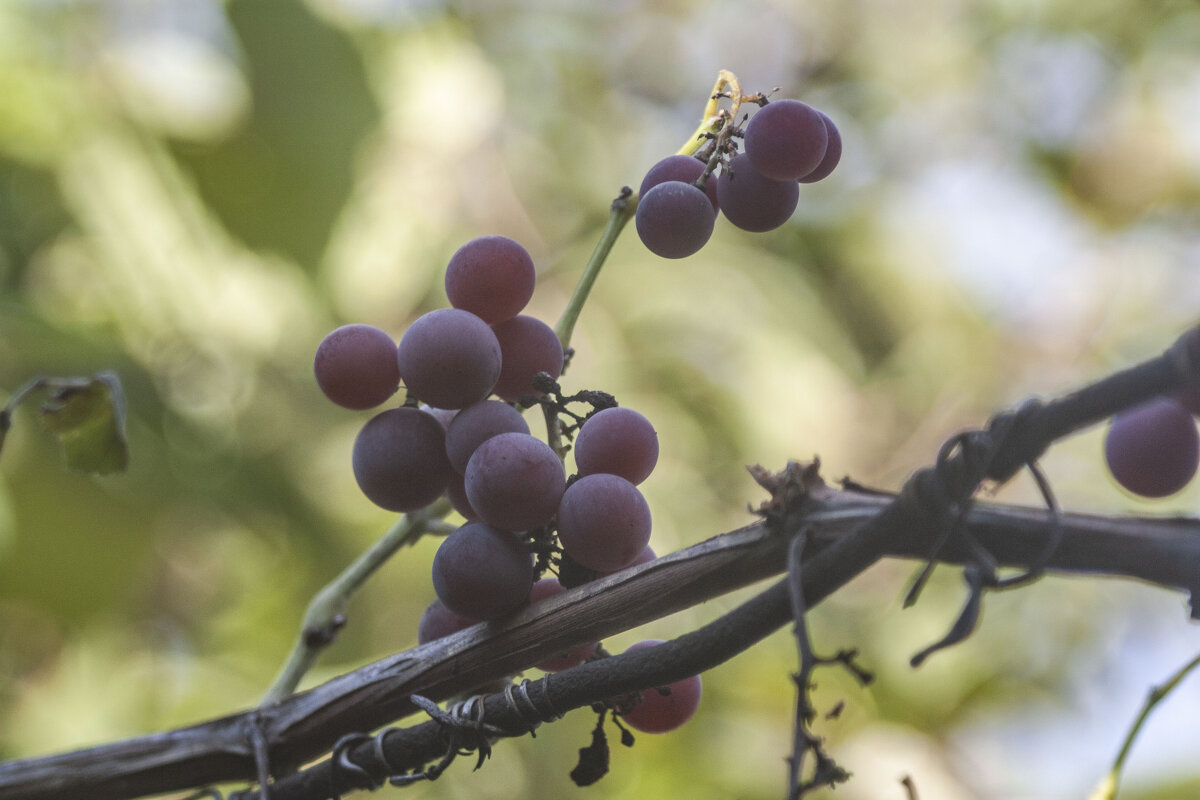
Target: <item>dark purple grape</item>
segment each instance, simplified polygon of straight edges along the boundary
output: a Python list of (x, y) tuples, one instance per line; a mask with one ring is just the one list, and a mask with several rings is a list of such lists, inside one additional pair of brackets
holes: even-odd
[(772, 102), (756, 111), (746, 127), (744, 141), (745, 153), (758, 172), (765, 177), (777, 181), (793, 181), (814, 171), (821, 162), (828, 145), (828, 132), (820, 112), (801, 101), (784, 99)]
[(539, 527), (553, 518), (565, 488), (565, 473), (561, 461), (548, 445), (528, 434), (516, 433), (503, 433), (485, 440), (470, 457), (465, 474), (466, 493), (471, 506), (485, 523), (507, 531), (524, 531)]
[(638, 200), (635, 218), (636, 229), (644, 245), (652, 252), (664, 258), (682, 258), (693, 254), (701, 249), (711, 236), (716, 218), (716, 214), (705, 193), (691, 184), (678, 181), (667, 181), (654, 186)]
[(1180, 491), (1194, 476), (1200, 463), (1200, 437), (1193, 416), (1175, 398), (1157, 398), (1118, 414), (1113, 418), (1105, 440), (1105, 458), (1111, 474), (1123, 488), (1139, 496), (1154, 498), (1164, 497)]
[(530, 316), (521, 315), (492, 327), (501, 348), (503, 362), (500, 376), (493, 389), (494, 393), (506, 402), (515, 402), (521, 397), (527, 395), (542, 395), (532, 387), (533, 377), (539, 372), (546, 372), (555, 379), (561, 374), (564, 358), (562, 344), (554, 330), (543, 322)]
[(438, 597), (449, 610), (467, 618), (481, 621), (501, 618), (518, 609), (527, 602), (533, 581), (533, 564), (528, 548), (515, 534), (499, 530), (481, 522), (469, 522), (450, 534), (442, 543), (434, 557), (432, 568), (433, 585)]
[(498, 434), (513, 432), (529, 434), (529, 426), (519, 411), (505, 403), (493, 400), (485, 400), (462, 409), (447, 429), (446, 448), (451, 464), (458, 473), (465, 473), (470, 457), (483, 441)]
[(659, 450), (657, 433), (647, 419), (635, 410), (622, 407), (614, 407), (601, 410), (587, 419), (576, 436), (574, 447), (575, 460), (580, 474), (608, 473), (620, 476), (637, 485), (651, 474), (656, 463)]
[(446, 607), (441, 600), (435, 598), (422, 614), (418, 626), (418, 644), (425, 644), (452, 634), (478, 623), (473, 620), (455, 613)]
[[(671, 155), (661, 160), (651, 167), (644, 177), (638, 192), (639, 197), (643, 197), (654, 186), (667, 181), (680, 181), (693, 184), (703, 173), (706, 167), (705, 162), (691, 156), (683, 155)], [(716, 192), (716, 176), (711, 176), (706, 180), (705, 191), (715, 212), (718, 208), (718, 200)]]
[(314, 374), (319, 387), (329, 400), (341, 406), (356, 410), (364, 410), (380, 405), (396, 392), (400, 379), (396, 358), (396, 344), (386, 332), (374, 326), (356, 323), (342, 326), (327, 334), (318, 347), (314, 359)]
[(1176, 393), (1175, 397), (1183, 406), (1187, 410), (1194, 416), (1200, 416), (1200, 387), (1190, 387)]
[(814, 183), (829, 176), (839, 163), (842, 152), (842, 141), (839, 130), (830, 117), (822, 112), (818, 111), (826, 127), (828, 138), (827, 148), (821, 162), (809, 173), (798, 179), (800, 183)]
[(439, 309), (427, 313), (416, 320), (402, 336), (397, 352), (397, 361), (401, 377), (409, 393), (432, 406), (443, 409), (459, 409), (486, 398), (502, 372), (500, 344), (488, 324), (472, 313), (458, 309)]
[(622, 569), (634, 561), (647, 545), (651, 532), (651, 515), (648, 505), (640, 492), (633, 484), (621, 477), (609, 474), (591, 474), (578, 479), (564, 492), (558, 511), (558, 530), (560, 543), (565, 553), (582, 566), (598, 572), (612, 572)]
[(523, 246), (508, 237), (490, 234), (473, 239), (459, 248), (449, 261), (445, 276), (445, 288), (451, 306), (471, 312), (491, 325), (515, 317), (527, 304), (533, 295), (536, 279), (536, 271), (531, 258)]
[(452, 468), (445, 493), (453, 508), (468, 521), (475, 521), (479, 519), (478, 515), (471, 506), (466, 494), (464, 477)]
[(717, 187), (721, 210), (733, 225), (744, 230), (755, 232), (765, 232), (783, 225), (790, 217), (798, 204), (799, 186), (795, 180), (775, 181), (764, 177), (754, 169), (745, 153), (734, 157), (718, 178)]
[[(596, 653), (598, 644), (593, 642), (554, 656), (536, 665), (537, 668), (547, 672), (557, 672), (581, 664)], [(535, 604), (544, 599), (561, 594), (567, 590), (554, 578), (543, 578), (533, 584), (530, 594), (530, 605)]]
[(433, 416), (415, 408), (403, 407), (381, 412), (368, 421), (359, 432), (354, 443), (352, 461), (355, 478), (361, 490), (372, 502), (390, 511), (405, 512), (422, 508), (437, 499), (446, 489), (452, 470), (445, 452), (445, 431)]
[[(702, 679), (697, 675), (670, 684), (662, 689), (653, 688), (642, 691), (640, 700), (630, 707), (620, 711), (621, 720), (636, 730), (647, 733), (665, 733), (679, 728), (693, 717), (699, 707), (702, 695)], [(661, 645), (663, 641), (653, 639), (639, 642), (627, 648), (625, 652), (631, 652)]]

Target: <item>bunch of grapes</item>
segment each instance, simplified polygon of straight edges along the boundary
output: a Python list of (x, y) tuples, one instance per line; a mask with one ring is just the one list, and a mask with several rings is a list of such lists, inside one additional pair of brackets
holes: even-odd
[(1110, 472), (1119, 485), (1131, 493), (1148, 498), (1160, 498), (1172, 495), (1183, 489), (1194, 477), (1200, 464), (1200, 437), (1194, 415), (1200, 408), (1200, 393), (1192, 392), (1172, 397), (1159, 397), (1118, 414), (1113, 418), (1105, 439), (1105, 458)]
[[(827, 115), (800, 101), (787, 99), (766, 103), (750, 118), (742, 132), (745, 152), (738, 154), (732, 137), (725, 138), (726, 145), (702, 148), (696, 157), (678, 154), (661, 160), (650, 169), (641, 183), (635, 224), (641, 240), (653, 253), (666, 258), (683, 258), (699, 251), (711, 236), (719, 210), (735, 227), (759, 233), (777, 228), (789, 219), (799, 201), (799, 183), (811, 183), (827, 177), (840, 161), (842, 146), (839, 130)], [(720, 174), (714, 179), (711, 168), (720, 164)]]
[[(360, 488), (373, 503), (395, 512), (417, 511), (445, 494), (466, 522), (446, 537), (433, 559), (432, 582), (437, 597), (421, 617), (417, 636), (422, 644), (479, 622), (503, 618), (525, 605), (559, 594), (566, 588), (653, 558), (650, 509), (637, 486), (651, 474), (658, 459), (658, 436), (647, 418), (596, 391), (563, 398), (555, 381), (564, 367), (564, 350), (556, 334), (546, 323), (520, 313), (533, 295), (535, 268), (525, 248), (507, 237), (485, 235), (459, 248), (446, 267), (445, 286), (451, 307), (432, 311), (414, 321), (396, 344), (385, 331), (363, 324), (345, 325), (328, 334), (317, 349), (313, 367), (319, 387), (334, 402), (357, 411), (374, 407), (393, 397), (402, 382), (407, 394), (403, 405), (377, 413), (362, 428), (353, 444), (353, 471)], [(531, 432), (521, 410), (542, 404), (562, 435), (574, 438), (575, 475), (568, 481), (562, 455)], [(546, 671), (562, 670), (602, 653), (597, 642), (554, 656), (537, 666)], [(567, 404), (587, 402), (588, 413), (576, 414)], [(540, 577), (556, 563), (561, 577)]]

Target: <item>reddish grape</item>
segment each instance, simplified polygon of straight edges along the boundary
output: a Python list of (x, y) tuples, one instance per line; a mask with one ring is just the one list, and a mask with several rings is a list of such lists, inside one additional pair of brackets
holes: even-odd
[(314, 359), (314, 374), (319, 387), (332, 402), (349, 409), (364, 410), (380, 405), (396, 392), (400, 379), (396, 358), (396, 344), (388, 334), (379, 328), (364, 324), (348, 324), (340, 327), (326, 335), (318, 347)]
[[(661, 689), (653, 688), (641, 691), (641, 699), (629, 709), (621, 712), (621, 719), (632, 728), (647, 733), (663, 733), (677, 729), (691, 719), (699, 708), (702, 694), (702, 679), (698, 674), (672, 683)], [(626, 653), (662, 645), (662, 640), (645, 640), (628, 647)]]
[[(548, 672), (560, 671), (582, 663), (595, 654), (598, 645), (594, 642), (555, 656), (535, 666), (539, 669)], [(543, 578), (533, 584), (530, 594), (530, 603), (535, 604), (541, 600), (561, 594), (567, 590), (554, 578)]]
[(651, 532), (651, 514), (647, 503), (639, 490), (624, 478), (609, 474), (592, 474), (579, 478), (563, 493), (558, 512), (558, 530), (560, 543), (565, 553), (582, 566), (600, 572), (611, 572), (622, 569), (631, 563), (647, 545)]
[(705, 193), (693, 185), (679, 181), (666, 181), (650, 188), (638, 201), (635, 218), (636, 229), (644, 245), (652, 252), (664, 258), (681, 258), (689, 256), (700, 250), (712, 235), (716, 214)]
[(757, 171), (766, 178), (778, 181), (792, 181), (811, 173), (820, 165), (828, 145), (828, 132), (820, 112), (800, 101), (784, 99), (772, 102), (761, 108), (753, 115), (746, 127), (744, 141), (745, 153)]
[(574, 446), (575, 461), (581, 475), (604, 473), (619, 475), (634, 484), (639, 484), (650, 475), (657, 461), (659, 449), (657, 434), (648, 420), (634, 409), (614, 407), (601, 410), (587, 419), (578, 432)]
[(561, 374), (564, 357), (562, 345), (555, 331), (543, 322), (530, 316), (521, 315), (493, 326), (493, 330), (501, 348), (503, 362), (500, 376), (493, 390), (496, 395), (507, 402), (515, 402), (521, 397), (527, 395), (541, 395), (532, 386), (533, 377), (539, 372), (547, 372), (554, 379)]
[(499, 343), (491, 329), (482, 319), (466, 311), (455, 309), (437, 309), (417, 319), (402, 336), (397, 353), (399, 371), (409, 393), (432, 406), (443, 409), (459, 409), (486, 398), (499, 378), (501, 370), (501, 353)]
[(353, 448), (352, 464), (355, 477), (361, 490), (374, 503), (390, 511), (405, 512), (422, 508), (437, 499), (445, 491), (452, 469), (445, 452), (445, 433), (440, 424), (433, 416), (415, 408), (403, 407), (381, 412), (366, 423), (357, 436)]
[(515, 317), (527, 304), (533, 295), (536, 279), (536, 272), (531, 257), (522, 245), (505, 236), (489, 235), (473, 239), (462, 246), (450, 259), (445, 276), (445, 289), (451, 305), (455, 308), (471, 312), (491, 325)]
[[(639, 197), (644, 197), (652, 187), (667, 181), (681, 181), (687, 183), (693, 183), (704, 173), (706, 162), (691, 156), (677, 154), (666, 157), (651, 167), (644, 177), (639, 189)], [(718, 202), (715, 176), (711, 176), (706, 180), (705, 192), (711, 203), (714, 211), (718, 210)]]
[(1117, 482), (1128, 491), (1144, 497), (1165, 497), (1181, 490), (1194, 476), (1200, 463), (1200, 439), (1194, 419), (1177, 399), (1160, 397), (1118, 414), (1113, 418), (1105, 440), (1105, 457), (1111, 473)]
[(470, 458), (476, 449), (484, 440), (501, 433), (516, 432), (526, 434), (530, 432), (528, 424), (519, 411), (505, 403), (493, 400), (485, 400), (462, 409), (447, 429), (446, 448), (451, 464), (458, 473), (464, 473)]
[(435, 598), (429, 605), (423, 613), (418, 624), (418, 643), (423, 644), (442, 638), (474, 625), (477, 621), (460, 615), (448, 609), (441, 600)]
[(485, 440), (472, 454), (465, 472), (465, 483), (468, 500), (481, 519), (493, 526), (506, 531), (525, 531), (545, 524), (553, 518), (565, 488), (565, 473), (561, 461), (548, 445), (528, 434), (516, 433), (503, 433)]
[(732, 224), (739, 228), (752, 232), (765, 232), (781, 226), (790, 218), (798, 203), (799, 187), (795, 180), (777, 181), (766, 178), (755, 170), (745, 153), (733, 157), (728, 168), (723, 169), (717, 181), (717, 189), (721, 210)]
[(823, 112), (818, 111), (826, 127), (828, 138), (827, 148), (821, 161), (811, 172), (798, 179), (800, 183), (811, 183), (819, 181), (831, 174), (838, 164), (842, 153), (842, 142), (839, 130), (833, 121)]
[(476, 620), (494, 620), (507, 615), (522, 606), (528, 599), (533, 579), (533, 564), (527, 547), (516, 535), (479, 522), (469, 522), (450, 534), (442, 543), (434, 557), (432, 569), (433, 584), (438, 597), (448, 609), (459, 615)]

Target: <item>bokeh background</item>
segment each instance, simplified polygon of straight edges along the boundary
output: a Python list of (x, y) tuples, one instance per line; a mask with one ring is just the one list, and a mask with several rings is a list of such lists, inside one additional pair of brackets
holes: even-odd
[[(504, 232), (531, 249), (541, 276), (531, 313), (555, 321), (605, 221), (610, 200), (692, 131), (719, 68), (736, 71), (748, 91), (779, 89), (824, 109), (841, 127), (846, 155), (830, 180), (804, 188), (793, 221), (771, 234), (747, 235), (722, 222), (705, 250), (677, 263), (649, 255), (630, 229), (617, 245), (580, 323), (568, 388), (604, 388), (657, 423), (663, 458), (645, 488), (655, 513), (654, 547), (666, 553), (745, 523), (762, 495), (743, 468), (821, 456), (826, 474), (893, 489), (950, 435), (1031, 394), (1051, 395), (1165, 348), (1200, 309), (1200, 6), (1185, 0), (748, 0), (744, 2), (336, 0), (16, 0), (0, 4), (0, 393), (34, 376), (117, 371), (128, 390), (132, 468), (102, 480), (66, 473), (55, 444), (23, 408), (0, 459), (0, 758), (41, 754), (180, 725), (254, 705), (282, 662), (308, 598), (393, 521), (358, 494), (348, 465), (351, 440), (367, 417), (330, 406), (311, 380), (311, 354), (325, 332), (346, 321), (371, 322), (398, 336), (414, 316), (445, 303), (440, 274), (449, 255), (471, 236)], [(864, 690), (835, 670), (818, 674), (820, 708), (845, 700), (841, 717), (818, 725), (853, 780), (836, 791), (843, 800), (905, 798), (899, 779), (910, 774), (922, 800), (1082, 797), (1103, 774), (1147, 690), (1200, 649), (1181, 596), (1127, 582), (1056, 578), (988, 600), (979, 632), (913, 671), (908, 656), (945, 632), (964, 595), (960, 578), (942, 568), (917, 609), (899, 610), (912, 564), (881, 564), (812, 614), (818, 648), (858, 647), (879, 680)], [(595, 718), (578, 712), (536, 738), (501, 744), (489, 764), (403, 791), (410, 797), (779, 798), (791, 736), (793, 643), (784, 631), (708, 675), (703, 710), (684, 730), (615, 750), (610, 776), (578, 791), (566, 778)], [(351, 604), (349, 625), (305, 686), (413, 645), (436, 540), (425, 540), (390, 563)], [(1200, 794), (1198, 678), (1156, 713), (1134, 751), (1122, 796), (1144, 800)], [(1060, 444), (1042, 462), (1066, 509), (1190, 514), (1200, 498), (1196, 488), (1151, 505), (1122, 494), (1104, 473), (1097, 429)], [(611, 640), (609, 648), (684, 632), (735, 605), (735, 594)], [(1036, 503), (1032, 482), (1022, 477), (996, 493), (1004, 501)]]

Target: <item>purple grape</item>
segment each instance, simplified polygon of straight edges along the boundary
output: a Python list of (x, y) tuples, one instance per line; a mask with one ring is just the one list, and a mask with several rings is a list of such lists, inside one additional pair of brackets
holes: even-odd
[(529, 434), (529, 426), (519, 411), (505, 403), (493, 400), (485, 400), (462, 409), (447, 429), (446, 448), (451, 464), (458, 473), (465, 473), (468, 462), (475, 450), (484, 440), (501, 433), (515, 432)]
[[(652, 187), (667, 181), (680, 181), (693, 184), (703, 173), (706, 167), (705, 162), (691, 156), (683, 155), (671, 155), (661, 160), (651, 167), (644, 177), (638, 192), (639, 197), (644, 197)], [(715, 176), (711, 176), (706, 180), (705, 192), (711, 203), (714, 211), (718, 211), (718, 202)]]
[(452, 470), (445, 452), (445, 433), (440, 423), (431, 415), (410, 406), (382, 411), (363, 426), (354, 442), (352, 461), (354, 475), (361, 490), (375, 504), (390, 511), (405, 512), (422, 508), (437, 499), (446, 489)]
[(470, 312), (452, 308), (431, 311), (417, 319), (402, 336), (397, 352), (397, 361), (401, 377), (409, 393), (432, 406), (443, 409), (459, 409), (486, 398), (499, 378), (501, 370), (501, 353), (499, 343), (488, 324)]
[(468, 521), (475, 521), (479, 519), (478, 515), (471, 506), (466, 494), (464, 477), (452, 468), (445, 493), (453, 508)]
[(667, 181), (652, 187), (639, 199), (635, 217), (636, 230), (644, 245), (652, 252), (664, 258), (684, 258), (702, 249), (712, 235), (716, 214), (705, 193), (693, 185), (679, 181)]
[(754, 169), (745, 153), (734, 157), (718, 178), (717, 189), (721, 210), (732, 224), (741, 229), (753, 232), (765, 232), (781, 226), (789, 219), (798, 202), (799, 188), (797, 181), (775, 181), (764, 177)]
[(744, 142), (745, 152), (756, 171), (766, 178), (778, 181), (793, 181), (811, 173), (820, 165), (826, 151), (828, 142), (828, 131), (820, 112), (803, 102), (785, 99), (772, 102), (761, 108), (752, 116), (745, 130)]
[(418, 644), (424, 644), (445, 637), (478, 623), (477, 621), (457, 614), (446, 607), (441, 600), (435, 598), (429, 605), (423, 613), (418, 624)]
[(540, 527), (553, 518), (565, 488), (565, 474), (561, 461), (548, 445), (528, 434), (516, 433), (503, 433), (484, 440), (470, 457), (464, 477), (468, 500), (483, 521), (502, 530), (518, 532)]
[(828, 138), (827, 148), (821, 162), (809, 173), (798, 179), (800, 183), (814, 183), (829, 176), (839, 163), (842, 152), (842, 141), (839, 130), (833, 121), (823, 112), (818, 111), (826, 127)]
[(624, 478), (609, 474), (591, 474), (578, 479), (563, 493), (558, 512), (558, 534), (563, 551), (580, 565), (598, 572), (612, 572), (622, 569), (634, 561), (647, 545), (651, 532), (651, 515), (648, 505), (639, 490)]
[[(622, 721), (637, 730), (647, 733), (663, 733), (677, 729), (691, 719), (698, 710), (702, 695), (702, 679), (697, 675), (670, 684), (662, 689), (653, 688), (642, 691), (640, 699), (634, 705), (620, 711)], [(662, 645), (662, 640), (653, 639), (639, 642), (627, 648), (625, 652), (632, 652)]]
[(580, 475), (608, 473), (620, 476), (634, 484), (639, 484), (649, 476), (656, 464), (659, 450), (657, 433), (647, 419), (635, 410), (622, 407), (614, 407), (601, 410), (587, 419), (577, 434), (574, 446), (574, 456)]
[(528, 548), (516, 535), (479, 522), (469, 522), (450, 534), (442, 543), (434, 557), (432, 568), (433, 585), (438, 597), (450, 611), (473, 620), (493, 620), (506, 616), (527, 602), (533, 581), (533, 564)]
[(319, 387), (332, 402), (349, 409), (364, 410), (380, 405), (396, 392), (400, 379), (396, 358), (396, 344), (386, 332), (374, 326), (356, 323), (341, 326), (326, 335), (318, 347), (314, 359), (314, 374)]
[(1194, 476), (1200, 463), (1200, 439), (1194, 418), (1179, 401), (1173, 398), (1160, 397), (1120, 413), (1113, 418), (1105, 440), (1105, 458), (1110, 471), (1116, 481), (1125, 489), (1140, 496), (1154, 498), (1164, 497), (1180, 491)]
[(490, 234), (473, 239), (462, 246), (450, 259), (445, 276), (445, 289), (451, 305), (455, 308), (471, 312), (491, 325), (515, 317), (527, 304), (533, 295), (536, 279), (536, 271), (531, 258), (523, 246), (508, 237)]
[(533, 377), (539, 372), (547, 372), (554, 379), (561, 374), (564, 356), (561, 342), (554, 330), (543, 322), (530, 316), (521, 315), (492, 327), (501, 348), (502, 356), (502, 367), (499, 379), (492, 391), (505, 402), (515, 402), (525, 395), (539, 396), (543, 394), (532, 387)]
[[(557, 672), (581, 664), (596, 653), (598, 644), (593, 642), (554, 656), (536, 665), (537, 668), (547, 672)], [(535, 604), (542, 600), (561, 594), (567, 590), (554, 578), (543, 578), (533, 584), (530, 594), (530, 605)]]

